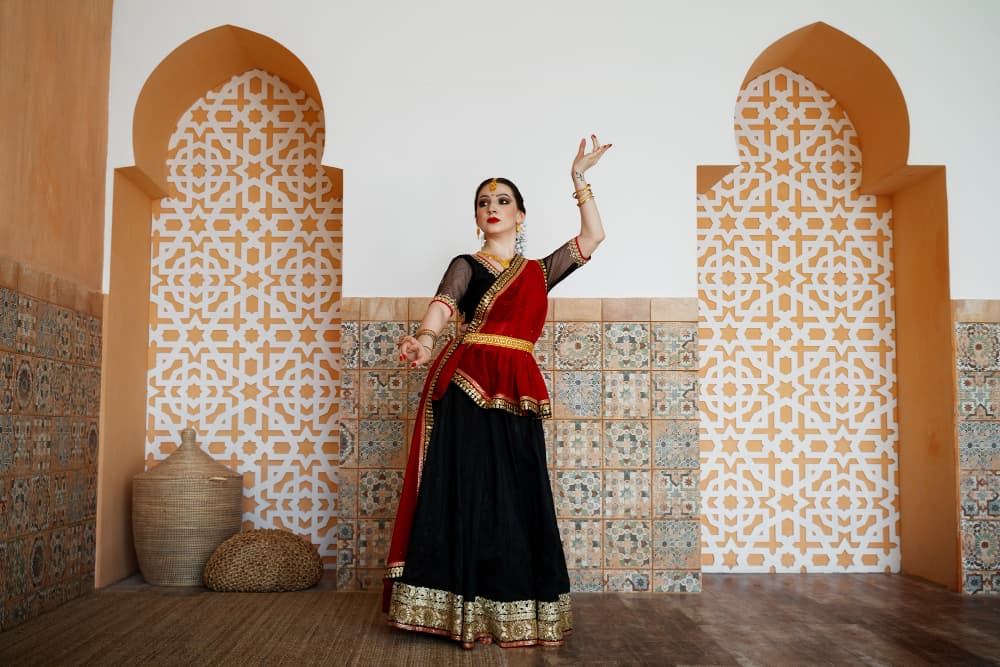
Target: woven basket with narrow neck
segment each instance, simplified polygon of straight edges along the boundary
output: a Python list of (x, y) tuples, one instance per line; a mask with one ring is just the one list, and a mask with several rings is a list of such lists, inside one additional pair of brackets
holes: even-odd
[(132, 518), (135, 547), (141, 573), (149, 583), (165, 586), (201, 586), (205, 563), (219, 545), (241, 529), (242, 507), (242, 476), (213, 459), (197, 445), (193, 428), (182, 431), (182, 444), (176, 451), (149, 471), (136, 475), (133, 479), (133, 505)]

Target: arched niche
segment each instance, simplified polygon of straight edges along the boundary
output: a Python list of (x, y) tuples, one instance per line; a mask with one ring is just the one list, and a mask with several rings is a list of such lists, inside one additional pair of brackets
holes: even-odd
[[(955, 411), (956, 388), (949, 266), (945, 167), (908, 165), (909, 121), (903, 94), (890, 69), (876, 54), (854, 38), (824, 23), (813, 23), (783, 37), (765, 49), (749, 68), (742, 86), (774, 68), (783, 67), (803, 75), (827, 91), (845, 108), (860, 138), (863, 157), (862, 193), (890, 198), (893, 215), (899, 453), (900, 544), (902, 572), (930, 580), (959, 591), (961, 574), (958, 453)], [(704, 193), (735, 168), (729, 165), (700, 165), (697, 174), (697, 192)]]
[[(173, 50), (152, 72), (140, 92), (133, 117), (134, 165), (114, 169), (109, 288), (103, 334), (107, 342), (103, 368), (98, 491), (96, 586), (105, 586), (137, 571), (131, 532), (131, 477), (143, 471), (147, 398), (146, 394), (151, 215), (157, 201), (168, 193), (166, 163), (169, 140), (181, 114), (206, 92), (238, 74), (254, 68), (268, 71), (302, 90), (322, 105), (318, 87), (306, 66), (288, 49), (265, 35), (227, 24), (194, 36)], [(342, 170), (323, 165), (338, 198), (342, 197)]]

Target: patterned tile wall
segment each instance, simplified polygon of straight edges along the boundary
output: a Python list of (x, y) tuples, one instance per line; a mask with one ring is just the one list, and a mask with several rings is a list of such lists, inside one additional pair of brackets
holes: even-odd
[(963, 586), (965, 593), (1000, 595), (1000, 322), (957, 322), (955, 328), (956, 356), (958, 384), (959, 454), (960, 474)]
[(0, 631), (92, 590), (94, 578), (98, 426), (100, 396), (101, 318), (43, 301), (11, 289), (0, 287), (0, 596)]
[[(697, 411), (697, 330), (692, 303), (689, 322), (653, 318), (670, 317), (650, 299), (623, 300), (554, 299), (535, 354), (553, 396), (554, 419), (545, 422), (550, 478), (572, 586), (574, 591), (656, 591), (693, 592), (700, 591), (698, 430)], [(424, 372), (398, 363), (395, 344), (404, 331), (414, 332), (426, 306), (426, 299), (344, 299), (341, 453), (338, 574), (340, 590), (379, 588)]]

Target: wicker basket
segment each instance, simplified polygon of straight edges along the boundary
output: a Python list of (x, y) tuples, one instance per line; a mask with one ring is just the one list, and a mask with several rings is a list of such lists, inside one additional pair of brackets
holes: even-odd
[(182, 444), (174, 453), (152, 469), (133, 478), (133, 503), (132, 520), (135, 547), (141, 573), (149, 583), (165, 586), (201, 586), (205, 563), (219, 545), (241, 529), (242, 511), (242, 476), (214, 460), (197, 445), (193, 428), (182, 431)]

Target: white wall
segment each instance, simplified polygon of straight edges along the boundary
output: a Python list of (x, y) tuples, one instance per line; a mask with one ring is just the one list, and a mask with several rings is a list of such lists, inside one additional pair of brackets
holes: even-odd
[(542, 255), (575, 233), (578, 223), (568, 172), (578, 139), (592, 132), (616, 145), (590, 176), (609, 235), (593, 264), (559, 287), (553, 296), (696, 296), (695, 171), (697, 164), (733, 164), (737, 159), (731, 118), (739, 86), (751, 62), (771, 43), (799, 27), (821, 20), (851, 35), (877, 53), (894, 72), (908, 104), (911, 124), (910, 163), (947, 165), (953, 298), (1000, 298), (1000, 230), (993, 205), (1000, 141), (994, 119), (1000, 100), (1000, 1), (976, 0), (947, 3), (936, 0), (761, 0), (757, 2), (634, 0), (511, 0), (506, 2), (327, 0), (117, 0), (114, 7), (109, 122), (108, 211), (112, 168), (133, 164), (130, 120), (145, 79), (168, 53), (193, 35), (229, 23), (268, 35), (296, 54), (315, 76), (326, 112), (327, 139), (324, 163), (344, 168), (344, 296), (411, 296), (431, 294), (450, 256), (474, 250), (473, 187), (486, 176), (505, 175), (519, 183), (528, 208), (528, 255)]

